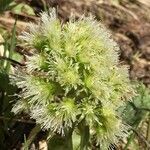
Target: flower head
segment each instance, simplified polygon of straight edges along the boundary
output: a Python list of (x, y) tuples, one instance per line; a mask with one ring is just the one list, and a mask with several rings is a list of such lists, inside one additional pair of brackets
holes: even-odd
[(30, 109), (30, 116), (35, 119), (37, 123), (41, 124), (41, 127), (45, 129), (50, 129), (53, 133), (57, 132), (64, 135), (66, 130), (69, 128), (78, 128), (78, 125), (84, 120), (86, 126), (89, 126), (92, 139), (93, 134), (96, 138), (96, 141), (104, 147), (108, 147), (110, 143), (116, 142), (118, 138), (124, 136), (124, 130), (122, 130), (123, 125), (117, 110), (123, 103), (126, 99), (130, 99), (134, 92), (130, 83), (126, 67), (122, 67), (118, 62), (118, 53), (119, 49), (116, 43), (111, 39), (111, 35), (103, 25), (95, 20), (93, 17), (81, 17), (77, 22), (71, 18), (70, 21), (62, 25), (55, 12), (55, 10), (53, 10), (48, 13), (41, 13), (41, 20), (38, 25), (32, 24), (29, 28), (29, 32), (25, 32), (21, 37), (22, 42), (32, 48), (37, 53), (34, 55), (28, 58), (26, 68), (26, 72), (24, 76), (19, 75), (16, 81), (18, 86), (22, 89), (21, 96), (29, 106), (23, 105), (26, 108), (18, 107), (23, 103), (16, 103), (13, 110), (16, 114), (20, 110)]

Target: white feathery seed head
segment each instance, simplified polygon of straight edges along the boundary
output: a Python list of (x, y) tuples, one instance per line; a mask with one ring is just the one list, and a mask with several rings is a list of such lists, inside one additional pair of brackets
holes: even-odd
[[(123, 105), (125, 101), (131, 99), (134, 94), (134, 92), (128, 76), (128, 68), (120, 65), (118, 60), (119, 49), (117, 43), (113, 41), (109, 32), (101, 23), (96, 21), (92, 16), (88, 17), (83, 16), (76, 21), (72, 18), (66, 23), (62, 25), (61, 21), (57, 17), (55, 9), (51, 9), (48, 13), (45, 12), (41, 13), (41, 21), (37, 24), (31, 24), (28, 31), (23, 33), (20, 37), (22, 42), (25, 46), (28, 46), (34, 50), (36, 54), (29, 57), (26, 63), (26, 73), (18, 74), (16, 77), (17, 86), (22, 89), (20, 96), (22, 97), (19, 102), (17, 102), (12, 111), (16, 113), (29, 109), (31, 118), (35, 119), (37, 123), (39, 123), (43, 129), (49, 129), (54, 133), (59, 133), (65, 136), (65, 131), (69, 128), (78, 128), (78, 124), (84, 120), (90, 131), (91, 135), (90, 137), (94, 136), (97, 143), (102, 145), (103, 148), (108, 148), (110, 144), (118, 141), (118, 139), (126, 135), (126, 127), (122, 122), (117, 110), (121, 106)], [(24, 105), (23, 99), (29, 105)]]

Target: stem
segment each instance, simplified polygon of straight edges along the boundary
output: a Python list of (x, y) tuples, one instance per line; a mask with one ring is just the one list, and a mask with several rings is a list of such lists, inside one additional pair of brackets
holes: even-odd
[[(135, 132), (132, 133), (129, 137), (127, 143), (124, 148), (123, 150), (127, 150), (128, 147), (131, 143), (135, 136), (135, 133)], [(130, 105), (134, 108), (135, 112), (136, 110), (138, 114), (141, 114), (143, 110), (148, 111), (150, 110), (148, 109), (142, 108), (140, 109), (135, 106), (134, 103), (130, 102)], [(133, 131), (134, 128), (134, 130), (135, 131), (136, 131), (136, 130), (138, 127), (142, 119), (141, 117), (140, 119), (138, 119), (134, 122), (133, 127), (134, 127), (132, 130)]]
[(65, 134), (65, 145), (67, 148), (67, 150), (73, 150), (73, 146), (72, 137), (73, 129), (71, 128), (70, 127), (69, 132), (68, 130)]
[(127, 150), (128, 147), (131, 143), (134, 138), (135, 134), (133, 132), (128, 139), (127, 144), (125, 146), (123, 150)]
[(150, 144), (143, 135), (136, 131), (137, 130), (132, 129), (132, 131), (143, 141), (141, 142), (145, 142), (144, 143), (148, 149), (149, 150), (150, 146)]
[(90, 134), (89, 133), (89, 126), (85, 125), (85, 121), (83, 120), (79, 127), (81, 134), (80, 148), (80, 150), (87, 150), (88, 148)]
[(58, 133), (54, 132), (50, 130), (48, 131), (51, 131), (47, 134), (49, 135), (48, 140), (48, 145), (49, 149), (56, 150), (73, 150), (73, 147), (72, 134), (74, 130), (74, 128), (68, 128), (70, 127), (66, 128), (62, 131), (64, 131), (64, 135), (62, 135)]
[[(135, 135), (134, 131), (129, 137), (126, 145), (125, 146), (123, 150), (127, 150), (128, 147), (131, 143), (135, 136)], [(141, 119), (137, 119), (139, 120), (136, 120), (134, 124), (133, 125), (135, 131), (138, 127), (141, 121)]]
[(0, 122), (2, 120), (3, 121), (7, 121), (18, 122), (30, 124), (35, 124), (35, 122), (31, 120), (21, 119), (9, 118), (4, 116), (0, 116)]
[(73, 144), (72, 139), (72, 135), (68, 137), (67, 136), (67, 141), (66, 141), (68, 149), (69, 150), (73, 150)]
[(65, 136), (62, 137), (62, 140), (64, 144), (63, 145), (64, 149), (69, 150), (73, 150), (73, 143), (72, 138), (72, 134), (74, 130), (74, 127), (67, 129), (64, 130)]
[(24, 149), (28, 149), (31, 144), (37, 135), (41, 130), (41, 128), (39, 124), (37, 124), (31, 131), (29, 135), (27, 140), (25, 141), (24, 146), (23, 144)]
[(43, 4), (44, 10), (45, 11), (47, 12), (48, 10), (47, 11), (47, 6), (45, 0), (41, 0), (42, 4)]
[(6, 60), (14, 64), (22, 66), (24, 66), (26, 65), (22, 64), (21, 63), (14, 60), (10, 58), (4, 56), (0, 56), (0, 60)]
[(87, 126), (85, 126), (84, 133), (83, 131), (81, 137), (80, 150), (87, 150), (88, 149), (89, 135), (89, 127)]

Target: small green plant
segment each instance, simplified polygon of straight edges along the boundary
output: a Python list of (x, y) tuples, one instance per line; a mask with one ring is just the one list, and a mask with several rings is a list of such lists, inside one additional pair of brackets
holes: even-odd
[(124, 101), (131, 99), (134, 93), (128, 77), (128, 70), (125, 66), (121, 66), (118, 61), (118, 55), (119, 49), (116, 43), (111, 39), (110, 34), (104, 26), (96, 21), (95, 21), (93, 17), (88, 17), (82, 16), (77, 22), (73, 17), (65, 24), (61, 23), (56, 14), (55, 10), (51, 10), (49, 15), (45, 12), (41, 14), (41, 21), (37, 24), (30, 24), (28, 32), (24, 32), (20, 38), (24, 46), (33, 50), (34, 55), (29, 57), (28, 58), (25, 69), (15, 74), (14, 79), (18, 87), (22, 89), (20, 95), (21, 99), (14, 106), (12, 110), (15, 114), (23, 111), (30, 114), (31, 118), (35, 119), (37, 124), (40, 124), (42, 129), (50, 130), (51, 136), (49, 143), (49, 148), (56, 149), (72, 150), (74, 141), (73, 141), (72, 137), (75, 133), (80, 136), (80, 142), (78, 148), (82, 150), (88, 149), (93, 142), (98, 148), (107, 149), (112, 144), (117, 142), (121, 138), (125, 136), (127, 127), (122, 121), (119, 112), (117, 111), (120, 106), (124, 105)]
[(123, 113), (122, 111), (123, 116), (122, 116), (127, 123), (133, 127), (139, 125), (139, 124), (147, 113), (150, 111), (150, 92), (149, 88), (147, 88), (144, 84), (140, 83), (141, 84), (136, 85), (136, 88), (137, 94), (132, 101), (127, 102), (127, 103), (124, 107)]
[(34, 10), (28, 5), (22, 2), (17, 2), (13, 0), (0, 0), (0, 14), (6, 12), (4, 11), (8, 11), (8, 10), (15, 14), (22, 14), (24, 13), (28, 15), (35, 15)]
[[(135, 84), (136, 88), (137, 94), (133, 99), (132, 101), (128, 101), (126, 105), (123, 106), (121, 112), (122, 110), (122, 116), (123, 120), (129, 124), (130, 126), (130, 136), (128, 136), (127, 144), (126, 145), (124, 149), (125, 150), (127, 150), (129, 146), (133, 144), (136, 140), (136, 132), (139, 133), (138, 137), (142, 136), (144, 140), (142, 142), (144, 141), (146, 148), (144, 149), (148, 148), (149, 149), (150, 147), (149, 142), (150, 136), (150, 132), (149, 128), (150, 124), (148, 123), (147, 128), (147, 130), (145, 126), (143, 127), (141, 127), (141, 123), (145, 121), (147, 119), (150, 123), (150, 89), (143, 84), (144, 83), (138, 83), (140, 84)], [(142, 129), (145, 131), (146, 129), (146, 139), (145, 137), (141, 132)], [(138, 148), (139, 147), (140, 149), (139, 145), (141, 144), (136, 144)], [(139, 129), (140, 127), (141, 129)]]

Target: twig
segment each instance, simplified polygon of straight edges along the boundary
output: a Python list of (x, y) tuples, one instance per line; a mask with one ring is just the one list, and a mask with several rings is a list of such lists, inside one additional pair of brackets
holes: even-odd
[(28, 137), (28, 138), (23, 145), (23, 149), (26, 150), (31, 144), (39, 132), (40, 132), (41, 128), (39, 124), (37, 124), (31, 131)]
[(0, 56), (1, 61), (2, 60), (6, 60), (9, 61), (14, 64), (16, 64), (20, 66), (25, 66), (25, 64), (23, 64), (17, 61), (10, 58), (4, 57), (5, 56)]
[(47, 11), (47, 7), (46, 2), (45, 0), (41, 0), (42, 3), (44, 8), (44, 11)]
[(148, 108), (141, 108), (143, 107), (137, 109), (145, 111), (150, 111), (150, 109)]
[[(135, 133), (133, 131), (128, 138), (127, 142), (124, 148), (123, 149), (123, 150), (127, 150), (132, 141), (132, 139), (133, 141), (135, 137)], [(136, 120), (133, 126), (134, 126), (135, 129), (133, 130), (137, 129), (141, 121), (140, 120)], [(132, 127), (130, 127), (130, 130), (132, 130)]]
[(132, 131), (145, 143), (148, 149), (150, 148), (150, 144), (145, 138), (142, 134), (138, 133), (135, 129), (131, 128)]
[(0, 120), (10, 121), (17, 122), (25, 123), (30, 124), (35, 124), (35, 122), (31, 120), (21, 119), (10, 118), (8, 117), (0, 116)]

